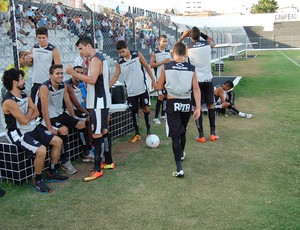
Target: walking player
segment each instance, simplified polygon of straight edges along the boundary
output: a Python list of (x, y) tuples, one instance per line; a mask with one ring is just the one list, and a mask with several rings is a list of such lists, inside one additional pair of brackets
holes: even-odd
[(122, 73), (122, 77), (124, 78), (128, 95), (128, 99), (129, 107), (132, 113), (133, 124), (135, 129), (135, 136), (129, 141), (133, 143), (140, 140), (141, 138), (139, 127), (138, 112), (139, 108), (143, 108), (144, 115), (147, 131), (147, 135), (151, 134), (150, 125), (150, 98), (148, 90), (146, 84), (145, 74), (144, 70), (145, 68), (150, 77), (152, 81), (152, 86), (155, 90), (156, 84), (150, 68), (144, 57), (140, 52), (134, 51), (129, 50), (127, 45), (125, 41), (121, 40), (116, 43), (116, 48), (120, 56), (117, 62), (116, 66), (116, 70), (114, 75), (110, 82), (110, 87), (117, 81), (120, 74)]
[(172, 147), (176, 164), (176, 171), (171, 174), (175, 177), (183, 177), (184, 173), (182, 165), (186, 140), (186, 129), (189, 121), (191, 109), (191, 91), (192, 89), (195, 101), (195, 105), (193, 117), (195, 120), (199, 118), (200, 114), (200, 92), (195, 71), (195, 67), (185, 61), (186, 46), (182, 43), (176, 43), (173, 49), (174, 57), (174, 61), (165, 64), (158, 82), (158, 88), (159, 96), (163, 97), (161, 91), (164, 87), (168, 92), (167, 97), (168, 97), (166, 105), (167, 123), (169, 129), (168, 134), (172, 139)]
[[(156, 81), (157, 83), (160, 75), (161, 75), (161, 71), (163, 67), (163, 65), (171, 61), (171, 54), (169, 49), (166, 49), (168, 44), (168, 39), (166, 35), (161, 35), (159, 38), (159, 46), (152, 52), (150, 62), (150, 67), (155, 69), (154, 73), (155, 72)], [(157, 99), (155, 110), (155, 115), (154, 120), (153, 120), (155, 124), (161, 124), (160, 120), (158, 116), (161, 108), (162, 110), (161, 114), (163, 120), (165, 117), (165, 107), (166, 97), (164, 97), (163, 100)]]
[[(215, 142), (219, 138), (216, 134), (215, 127), (216, 129), (215, 120), (216, 120), (214, 104), (214, 89), (212, 81), (211, 60), (211, 48), (215, 46), (214, 40), (206, 35), (201, 33), (197, 27), (194, 27), (190, 30), (184, 31), (178, 42), (182, 42), (186, 37), (190, 37), (192, 41), (190, 44), (187, 44), (187, 54), (189, 58), (191, 64), (195, 66), (200, 89), (201, 91), (201, 104), (205, 103), (208, 109), (208, 115), (210, 126), (210, 140)], [(206, 141), (204, 134), (203, 126), (202, 121), (202, 112), (200, 118), (196, 121), (196, 125), (198, 130), (198, 134), (197, 141), (203, 143)], [(206, 40), (200, 40), (200, 36)]]

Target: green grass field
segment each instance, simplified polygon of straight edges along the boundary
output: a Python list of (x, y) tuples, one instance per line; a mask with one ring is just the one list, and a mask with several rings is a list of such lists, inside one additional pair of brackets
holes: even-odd
[[(160, 136), (161, 144), (156, 150), (148, 149), (145, 144), (145, 131), (141, 142), (134, 144), (128, 142), (132, 135), (114, 140), (113, 155), (117, 166), (115, 170), (105, 171), (104, 177), (92, 182), (86, 183), (81, 180), (92, 168), (92, 164), (83, 164), (78, 159), (75, 163), (79, 171), (77, 175), (71, 176), (67, 183), (58, 183), (48, 184), (55, 190), (52, 194), (42, 195), (33, 191), (29, 183), (22, 186), (15, 186), (7, 182), (0, 184), (8, 193), (0, 199), (0, 229), (156, 229), (300, 229), (300, 159), (299, 155), (300, 125), (299, 119), (300, 109), (299, 96), (300, 76), (300, 67), (293, 62), (300, 64), (299, 51), (266, 51), (256, 52), (252, 51), (251, 54), (257, 54), (257, 58), (238, 61), (225, 61), (225, 70), (221, 76), (243, 76), (239, 84), (235, 89), (237, 98), (236, 103), (241, 111), (254, 114), (252, 119), (245, 119), (232, 115), (226, 116), (217, 115), (217, 133), (221, 138), (215, 142), (197, 143), (194, 138), (198, 132), (192, 119), (188, 127), (186, 151), (187, 157), (183, 164), (186, 177), (181, 179), (173, 178), (170, 174), (176, 169), (171, 146), (171, 140), (165, 136), (165, 125), (153, 126), (152, 132)], [(208, 117), (204, 116), (206, 137), (209, 133)], [(139, 122), (144, 125), (143, 117)]]

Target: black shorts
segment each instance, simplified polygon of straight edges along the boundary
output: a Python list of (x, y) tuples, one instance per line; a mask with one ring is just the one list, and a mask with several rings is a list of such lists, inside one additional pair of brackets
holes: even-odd
[(30, 158), (34, 156), (38, 148), (42, 145), (46, 146), (47, 147), (50, 143), (54, 136), (51, 132), (48, 131), (39, 126), (37, 126), (34, 130), (24, 134), (16, 141), (14, 141), (13, 135), (15, 136), (16, 129), (15, 131), (8, 132), (8, 136), (11, 142), (19, 147), (23, 150), (25, 151), (26, 158)]
[(140, 108), (144, 108), (146, 106), (150, 106), (151, 104), (150, 99), (150, 95), (147, 89), (144, 93), (136, 96), (130, 97), (127, 98), (128, 103), (129, 107), (129, 109), (134, 110), (136, 110)]
[(95, 109), (90, 109), (88, 110), (90, 114), (90, 120), (92, 132), (94, 134), (102, 134), (102, 132), (104, 129), (108, 129), (108, 123), (109, 109), (102, 109), (99, 108)]
[(191, 112), (191, 100), (189, 99), (168, 99), (166, 104), (167, 124), (167, 133), (169, 137), (174, 137), (179, 136), (186, 131), (186, 128), (190, 118)]
[[(201, 105), (206, 104), (207, 106), (213, 104), (214, 104), (214, 87), (212, 82), (198, 82), (201, 93)], [(193, 92), (191, 96), (192, 104), (192, 105), (196, 105), (194, 97), (194, 96)]]
[(50, 119), (51, 124), (54, 129), (58, 129), (63, 126), (65, 126), (69, 128), (75, 128), (75, 127), (79, 121), (79, 120), (71, 116), (64, 112), (65, 113), (63, 113), (57, 117), (53, 118)]
[(87, 118), (89, 115), (87, 113), (83, 113), (78, 110), (76, 110), (74, 109), (75, 118), (81, 121), (85, 122)]

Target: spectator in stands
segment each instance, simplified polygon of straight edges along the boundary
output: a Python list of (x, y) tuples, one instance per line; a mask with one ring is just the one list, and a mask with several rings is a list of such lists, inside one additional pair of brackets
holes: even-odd
[(98, 49), (101, 51), (103, 51), (103, 35), (100, 29), (101, 28), (98, 28), (95, 33), (95, 34), (97, 41)]
[[(63, 145), (61, 157), (61, 168), (68, 174), (75, 174), (77, 171), (72, 164), (67, 153), (69, 148), (68, 147), (68, 136), (69, 132), (68, 128), (74, 128), (78, 129), (80, 139), (82, 143), (83, 149), (86, 157), (88, 154), (89, 150), (87, 142), (88, 138), (87, 133), (84, 122), (79, 120), (73, 117), (75, 116), (73, 106), (70, 100), (66, 86), (63, 82), (63, 66), (60, 64), (53, 64), (49, 69), (50, 79), (42, 84), (39, 89), (38, 95), (39, 99), (37, 104), (43, 119), (41, 123), (50, 132), (55, 135), (59, 135), (63, 141)], [(66, 107), (70, 115), (65, 112)]]
[[(208, 109), (208, 114), (210, 126), (210, 141), (215, 141), (219, 138), (216, 134), (215, 127), (215, 118), (214, 95), (214, 89), (212, 81), (211, 60), (211, 48), (215, 46), (214, 40), (206, 35), (201, 33), (197, 27), (194, 27), (190, 30), (184, 31), (178, 42), (182, 42), (186, 37), (190, 37), (192, 42), (187, 45), (187, 51), (189, 59), (191, 64), (195, 65), (198, 79), (199, 85), (201, 92), (201, 104), (206, 104)], [(204, 134), (203, 126), (202, 121), (202, 113), (199, 119), (195, 122), (198, 130), (198, 136), (196, 139), (198, 142), (203, 143), (206, 141)], [(206, 40), (200, 40), (200, 36), (201, 37)]]
[(3, 99), (2, 105), (2, 109), (5, 119), (8, 137), (11, 142), (24, 150), (27, 158), (34, 158), (34, 166), (35, 176), (32, 187), (38, 192), (45, 193), (53, 192), (44, 182), (42, 178), (42, 173), (47, 150), (48, 145), (52, 146), (50, 156), (51, 161), (50, 168), (46, 175), (46, 181), (51, 182), (64, 182), (69, 178), (61, 175), (54, 166), (57, 164), (62, 146), (62, 140), (58, 137), (44, 130), (44, 129), (37, 125), (36, 119), (39, 115), (38, 109), (31, 100), (30, 96), (21, 91), (25, 88), (25, 82), (23, 78), (24, 74), (23, 71), (14, 68), (5, 71), (2, 80), (5, 87), (8, 91)]
[[(100, 178), (103, 174), (103, 169), (114, 169), (115, 165), (112, 160), (111, 151), (106, 151), (104, 150), (110, 148), (104, 146), (109, 145), (108, 122), (109, 110), (111, 104), (111, 96), (109, 90), (109, 74), (107, 62), (101, 53), (97, 52), (94, 48), (94, 41), (89, 37), (83, 37), (77, 41), (76, 45), (83, 56), (90, 59), (88, 76), (80, 73), (76, 73), (71, 66), (67, 66), (66, 72), (71, 75), (76, 77), (87, 84), (87, 108), (90, 114), (93, 136), (93, 140), (95, 147), (95, 157), (94, 168), (88, 176), (83, 179), (87, 182)], [(102, 152), (104, 151), (105, 161), (103, 165), (101, 165), (102, 159)]]
[[(82, 154), (80, 155), (82, 159), (83, 162), (94, 162), (94, 157), (92, 153), (90, 153), (91, 148), (92, 144), (92, 133), (90, 124), (90, 120), (89, 113), (86, 109), (86, 108), (82, 106), (83, 98), (81, 91), (79, 87), (79, 82), (80, 82), (78, 78), (74, 76), (71, 77), (71, 78), (66, 81), (65, 80), (67, 90), (74, 110), (75, 118), (84, 122), (85, 122), (87, 128), (88, 136), (88, 142), (89, 150), (87, 150)], [(84, 70), (82, 66), (76, 66), (73, 68), (76, 73), (84, 74)]]
[[(18, 23), (17, 21), (16, 24), (15, 23), (17, 33), (16, 37), (18, 38), (15, 38), (19, 41), (25, 46), (27, 45), (27, 42), (22, 39), (18, 34), (19, 33), (24, 35), (27, 36), (31, 33), (29, 32), (27, 32), (23, 29), (22, 29)], [(7, 31), (7, 35), (10, 36), (10, 40), (12, 37), (12, 30), (10, 21), (7, 21), (6, 26)]]
[(190, 118), (191, 108), (191, 90), (193, 93), (195, 102), (195, 107), (193, 117), (196, 121), (200, 116), (200, 92), (197, 80), (196, 70), (194, 66), (185, 61), (186, 48), (183, 43), (176, 43), (173, 49), (174, 61), (167, 63), (162, 70), (158, 84), (159, 97), (163, 97), (162, 90), (166, 89), (168, 93), (167, 97), (168, 97), (166, 108), (167, 116), (167, 121), (169, 129), (168, 134), (172, 139), (172, 145), (176, 166), (176, 171), (172, 173), (172, 176), (177, 177), (183, 177), (184, 173), (182, 165), (182, 160), (184, 160), (185, 154), (184, 152), (186, 140), (186, 132), (188, 123)]
[(33, 85), (31, 89), (31, 97), (34, 102), (35, 102), (36, 95), (39, 87), (42, 83), (48, 80), (49, 80), (49, 69), (52, 64), (52, 63), (57, 64), (61, 64), (61, 60), (59, 52), (57, 48), (50, 43), (48, 41), (48, 32), (47, 28), (43, 27), (40, 27), (36, 29), (36, 37), (38, 41), (38, 43), (34, 45), (31, 51), (32, 52), (33, 62), (33, 72), (32, 81)]
[[(23, 50), (19, 52), (19, 69), (23, 71), (24, 73), (24, 79), (25, 81), (28, 77), (28, 73), (29, 69), (33, 64), (33, 60), (31, 55), (30, 52), (28, 52), (24, 50)], [(6, 69), (7, 70), (14, 68), (15, 68), (14, 64), (9, 64)]]
[(235, 115), (237, 115), (244, 118), (248, 118), (248, 119), (252, 118), (252, 114), (249, 114), (238, 111), (234, 103), (234, 93), (232, 89), (233, 89), (234, 85), (232, 81), (228, 80), (229, 81), (225, 81), (222, 85), (217, 87), (214, 92), (215, 102), (215, 108), (218, 109), (223, 109), (228, 108), (230, 112), (231, 112)]
[(143, 30), (141, 30), (139, 35), (140, 43), (140, 48), (144, 49), (144, 45), (145, 39), (144, 41), (145, 37)]
[(62, 19), (64, 13), (63, 9), (62, 4), (63, 3), (59, 2), (55, 5), (56, 13), (57, 16), (59, 21)]
[[(167, 63), (171, 61), (171, 54), (170, 50), (166, 49), (168, 44), (168, 39), (166, 35), (161, 35), (159, 38), (159, 46), (151, 53), (150, 66), (151, 68), (155, 68), (154, 69), (156, 80), (157, 83), (159, 78), (160, 77), (163, 66)], [(161, 99), (161, 97), (157, 99), (155, 111), (155, 116), (154, 120), (153, 120), (155, 124), (161, 124), (160, 120), (158, 116), (160, 111), (160, 107), (162, 110), (161, 115), (164, 120), (165, 116), (165, 109), (166, 97)]]
[(9, 19), (9, 1), (1, 1), (0, 8), (0, 26), (4, 23), (8, 21)]
[(21, 9), (19, 5), (18, 4), (15, 10), (15, 16), (17, 21), (21, 27), (23, 27), (22, 14), (22, 13)]
[(37, 22), (35, 18), (35, 14), (32, 10), (31, 6), (28, 6), (26, 13), (25, 11), (25, 16), (28, 20), (32, 22), (33, 25), (34, 23), (34, 27), (37, 28)]
[(116, 69), (113, 77), (110, 82), (110, 88), (117, 81), (120, 74), (122, 73), (122, 77), (124, 78), (126, 86), (127, 86), (128, 100), (129, 107), (132, 113), (133, 124), (135, 129), (135, 136), (131, 139), (131, 143), (138, 142), (141, 138), (139, 127), (138, 116), (138, 112), (139, 108), (143, 108), (144, 115), (147, 131), (147, 135), (151, 134), (150, 125), (150, 98), (148, 90), (146, 85), (145, 78), (145, 74), (142, 67), (146, 70), (151, 79), (152, 83), (152, 86), (155, 90), (156, 86), (155, 79), (152, 74), (151, 70), (147, 62), (141, 52), (133, 51), (129, 50), (127, 45), (125, 41), (118, 41), (116, 44), (116, 48), (120, 57), (119, 58), (116, 65)]

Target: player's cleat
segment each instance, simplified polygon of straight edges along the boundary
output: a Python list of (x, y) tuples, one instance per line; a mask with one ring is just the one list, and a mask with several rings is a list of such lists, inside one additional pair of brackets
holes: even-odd
[(160, 123), (161, 125), (161, 120), (160, 122), (159, 118), (157, 118), (153, 119), (153, 121), (154, 123), (159, 125)]
[(81, 156), (83, 162), (86, 163), (90, 162), (94, 162), (94, 155), (92, 153), (92, 149), (91, 151), (87, 156), (83, 154), (82, 157)]
[(161, 116), (161, 119), (166, 120), (166, 116), (164, 115), (165, 116)]
[(92, 170), (88, 176), (83, 179), (86, 183), (87, 182), (94, 180), (103, 176), (103, 170), (100, 171), (100, 172), (93, 170)]
[(46, 185), (43, 180), (39, 180), (39, 181), (34, 180), (33, 183), (32, 188), (36, 191), (40, 193), (47, 194), (53, 192), (53, 190)]
[(183, 170), (180, 170), (178, 173), (177, 171), (172, 173), (172, 176), (175, 177), (181, 178), (184, 177), (184, 173)]
[(141, 138), (142, 137), (138, 134), (137, 134), (129, 141), (132, 143), (134, 143), (140, 140)]
[(48, 182), (64, 182), (68, 180), (68, 177), (66, 176), (62, 176), (56, 169), (54, 173), (47, 172), (46, 177), (45, 181), (46, 180)]
[(101, 164), (101, 169), (114, 169), (115, 168), (115, 164), (114, 163), (108, 164), (105, 163)]
[(183, 161), (185, 159), (186, 155), (186, 153), (184, 151), (181, 156), (181, 161)]
[(195, 137), (196, 141), (201, 143), (205, 143), (206, 142), (206, 138), (204, 137)]
[(253, 115), (251, 114), (245, 114), (245, 118), (249, 119), (252, 118)]
[(219, 136), (211, 134), (210, 137), (210, 141), (215, 141), (219, 139)]
[(71, 163), (69, 159), (66, 163), (62, 164), (61, 165), (62, 170), (64, 170), (67, 174), (71, 175), (76, 173), (77, 171)]

